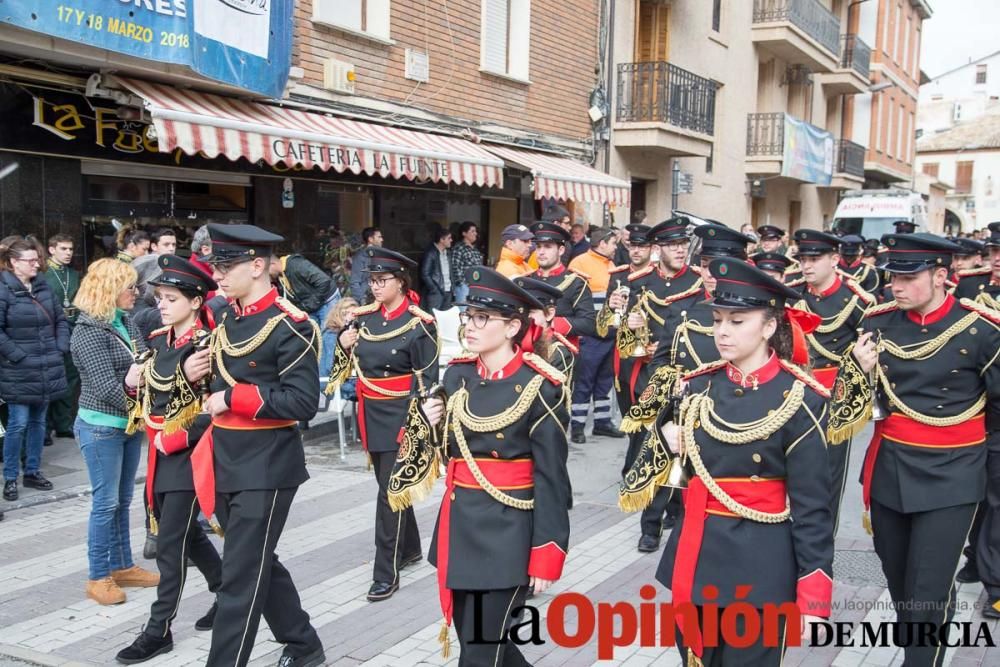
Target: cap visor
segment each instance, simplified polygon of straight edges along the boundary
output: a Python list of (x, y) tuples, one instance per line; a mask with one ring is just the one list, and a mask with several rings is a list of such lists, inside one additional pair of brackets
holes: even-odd
[(898, 262), (889, 261), (877, 267), (881, 270), (896, 274), (913, 274), (935, 267), (948, 268), (947, 266), (923, 262)]

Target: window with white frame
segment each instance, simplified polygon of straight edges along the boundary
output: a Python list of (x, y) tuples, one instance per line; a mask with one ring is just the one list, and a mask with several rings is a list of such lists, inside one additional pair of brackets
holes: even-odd
[(313, 11), (312, 18), (314, 22), (386, 41), (390, 40), (390, 0), (313, 0)]
[(486, 72), (528, 81), (529, 77), (530, 17), (530, 0), (482, 0), (481, 41), (481, 69)]

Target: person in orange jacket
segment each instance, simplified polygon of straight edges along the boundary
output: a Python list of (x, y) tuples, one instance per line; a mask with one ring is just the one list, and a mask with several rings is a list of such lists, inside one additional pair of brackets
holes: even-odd
[(534, 269), (528, 264), (527, 259), (531, 252), (531, 241), (535, 238), (527, 226), (519, 224), (515, 224), (506, 226), (501, 235), (503, 246), (500, 257), (495, 270), (509, 279), (531, 273)]

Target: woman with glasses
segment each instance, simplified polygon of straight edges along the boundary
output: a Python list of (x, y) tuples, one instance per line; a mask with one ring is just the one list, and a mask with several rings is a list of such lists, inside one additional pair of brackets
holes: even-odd
[(438, 588), (445, 624), (440, 635), (446, 658), (449, 650), (448, 628), (453, 620), (461, 649), (460, 665), (527, 665), (516, 644), (506, 641), (512, 624), (512, 611), (521, 608), (530, 590), (539, 595), (561, 576), (569, 538), (570, 483), (567, 471), (566, 405), (562, 386), (565, 376), (535, 354), (522, 349), (532, 311), (544, 311), (543, 303), (491, 268), (474, 267), (466, 271), (470, 290), (462, 316), (469, 355), (452, 359), (443, 381), (447, 402), (435, 396), (422, 400), (419, 418), (409, 426), (401, 455), (391, 479), (390, 500), (395, 507), (406, 507), (426, 494), (436, 478), (441, 455), (448, 457), (446, 487), (428, 558), (438, 569)]
[(0, 242), (0, 368), (0, 398), (8, 404), (8, 420), (3, 450), (4, 500), (17, 501), (22, 450), (26, 452), (22, 482), (24, 486), (44, 490), (53, 489), (52, 484), (39, 471), (46, 432), (47, 407), (52, 399), (61, 397), (68, 389), (63, 356), (69, 349), (69, 328), (63, 311), (48, 283), (39, 273), (42, 257), (39, 244), (33, 240), (12, 236)]
[(122, 587), (154, 587), (160, 576), (134, 565), (130, 540), (129, 510), (139, 463), (143, 433), (129, 428), (130, 415), (141, 379), (142, 365), (136, 361), (147, 348), (127, 313), (135, 303), (137, 274), (131, 265), (111, 258), (96, 260), (89, 268), (74, 302), (80, 314), (71, 336), (70, 351), (81, 378), (81, 393), (74, 431), (87, 467), (93, 492), (88, 532), (89, 581), (86, 586), (86, 596), (103, 605), (120, 604), (127, 599)]
[(375, 299), (373, 303), (356, 308), (348, 325), (338, 337), (328, 391), (353, 372), (357, 375), (358, 419), (363, 445), (375, 470), (379, 488), (376, 512), (374, 573), (367, 599), (373, 602), (388, 599), (399, 588), (399, 570), (418, 561), (422, 556), (419, 532), (413, 511), (393, 512), (387, 498), (388, 484), (412, 397), (423, 394), (436, 384), (439, 376), (437, 335), (433, 316), (418, 308), (416, 295), (411, 291), (407, 271), (417, 264), (403, 255), (373, 245), (364, 251), (368, 258), (368, 284)]

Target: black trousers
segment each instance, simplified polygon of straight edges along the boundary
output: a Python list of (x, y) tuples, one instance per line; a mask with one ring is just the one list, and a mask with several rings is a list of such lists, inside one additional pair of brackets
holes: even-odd
[[(650, 535), (659, 537), (661, 535), (664, 516), (669, 516), (675, 519), (678, 515), (680, 507), (680, 493), (672, 493), (670, 488), (661, 487), (658, 488), (650, 505), (642, 511), (640, 519), (641, 531), (643, 535)], [(641, 448), (642, 443), (649, 434), (643, 429), (636, 433), (628, 434), (629, 444), (622, 472), (623, 478), (634, 462)]]
[(47, 426), (48, 432), (53, 431), (64, 434), (72, 434), (73, 426), (77, 413), (80, 389), (80, 378), (79, 373), (72, 361), (71, 354), (65, 354), (64, 365), (67, 378), (68, 388), (63, 397), (50, 402), (47, 415)]
[[(879, 557), (897, 613), (897, 621), (904, 624), (900, 629), (906, 667), (929, 667), (942, 665), (946, 646), (917, 646), (915, 641), (910, 641), (908, 629), (917, 630), (917, 623), (928, 623), (938, 626), (951, 621), (955, 611), (954, 575), (977, 509), (977, 503), (966, 504), (923, 512), (904, 514), (882, 505), (873, 499), (871, 505), (871, 516), (875, 551)], [(946, 636), (948, 629), (946, 625), (941, 632)]]
[(480, 591), (453, 590), (453, 619), (460, 646), (459, 667), (517, 667), (530, 666), (521, 653), (517, 645), (511, 642), (500, 642), (501, 638), (507, 638), (507, 632), (513, 623), (513, 612), (524, 604), (528, 590), (525, 585), (511, 589)]
[[(755, 643), (745, 648), (736, 648), (720, 642), (720, 646), (703, 648), (702, 662), (705, 667), (779, 667), (782, 663), (788, 641), (781, 641), (779, 646), (764, 646), (766, 635), (762, 629)], [(687, 664), (688, 650), (683, 641), (682, 635), (677, 631), (678, 647), (684, 664)], [(746, 629), (745, 617), (741, 614), (736, 617), (736, 630), (742, 634)], [(780, 627), (778, 633), (779, 637), (784, 638), (787, 629), (785, 616), (779, 616)], [(698, 607), (699, 623), (702, 616), (702, 608)], [(724, 610), (719, 609), (717, 613), (720, 619)], [(790, 631), (798, 632), (799, 628), (794, 628)]]
[(286, 644), (286, 651), (293, 656), (309, 655), (320, 647), (321, 642), (301, 605), (300, 599), (291, 577), (274, 552), (297, 488), (272, 490), (252, 490), (218, 495), (216, 513), (225, 532), (225, 546), (222, 567), (222, 584), (217, 594), (218, 609), (213, 630), (210, 652), (206, 664), (210, 667), (244, 667), (248, 662), (262, 614), (278, 643)]
[(399, 575), (399, 563), (421, 553), (421, 545), (418, 527), (412, 507), (400, 512), (394, 512), (388, 502), (387, 488), (396, 456), (394, 452), (369, 452), (378, 484), (375, 530), (375, 546), (376, 550), (373, 571), (373, 581), (388, 583), (397, 583)]
[(174, 491), (157, 495), (156, 501), (160, 511), (156, 561), (160, 576), (157, 592), (157, 598), (152, 605), (145, 632), (156, 637), (165, 637), (178, 610), (187, 574), (187, 561), (189, 557), (206, 579), (210, 592), (218, 592), (222, 582), (222, 560), (215, 548), (198, 524), (199, 507), (194, 491)]
[(987, 475), (987, 485), (986, 498), (980, 505), (980, 512), (977, 516), (970, 540), (970, 546), (974, 551), (974, 559), (978, 572), (991, 604), (1000, 599), (1000, 434), (992, 433), (988, 442)]
[(850, 439), (838, 445), (829, 445), (827, 450), (831, 473), (832, 491), (831, 506), (835, 536), (839, 525), (839, 519), (841, 503), (847, 480), (847, 472), (849, 465), (851, 440)]

